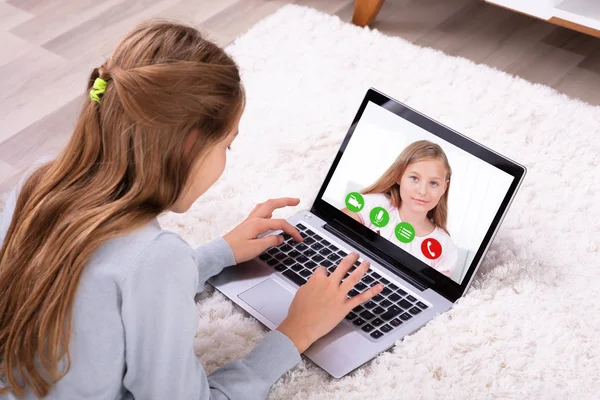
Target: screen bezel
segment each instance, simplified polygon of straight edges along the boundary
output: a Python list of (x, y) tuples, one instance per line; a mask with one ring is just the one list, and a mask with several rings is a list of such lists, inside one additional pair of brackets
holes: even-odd
[[(475, 272), (481, 263), (482, 259), (526, 173), (526, 168), (465, 136), (374, 89), (370, 88), (367, 92), (346, 135), (311, 208), (311, 212), (330, 224), (340, 226), (349, 238), (372, 253), (385, 255), (385, 260), (393, 266), (420, 282), (423, 286), (431, 288), (454, 303), (468, 288)], [(514, 178), (483, 240), (476, 253), (468, 270), (460, 284), (427, 265), (328, 203), (322, 197), (337, 167), (369, 101), (422, 128), (436, 136), (509, 174)]]

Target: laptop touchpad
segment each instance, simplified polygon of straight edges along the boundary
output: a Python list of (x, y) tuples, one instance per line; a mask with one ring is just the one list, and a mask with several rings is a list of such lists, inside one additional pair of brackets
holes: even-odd
[(278, 326), (286, 317), (288, 312), (289, 306), (293, 300), (294, 294), (272, 279), (268, 278), (237, 296), (273, 323)]

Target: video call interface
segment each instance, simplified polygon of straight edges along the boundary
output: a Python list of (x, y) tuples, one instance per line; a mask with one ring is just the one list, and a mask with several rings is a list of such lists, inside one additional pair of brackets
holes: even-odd
[(384, 108), (369, 101), (323, 195), (324, 200), (408, 253), (421, 262), (456, 282), (461, 284), (514, 178), (509, 174), (451, 144)]

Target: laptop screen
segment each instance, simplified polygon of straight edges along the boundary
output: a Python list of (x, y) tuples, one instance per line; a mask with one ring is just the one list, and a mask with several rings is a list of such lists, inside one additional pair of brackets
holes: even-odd
[(368, 102), (322, 196), (323, 200), (381, 236), (428, 267), (461, 284), (479, 249), (515, 178), (510, 174), (427, 131), (419, 126), (372, 102)]

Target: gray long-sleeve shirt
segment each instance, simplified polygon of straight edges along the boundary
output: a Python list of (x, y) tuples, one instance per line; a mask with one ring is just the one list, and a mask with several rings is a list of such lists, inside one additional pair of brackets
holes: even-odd
[[(194, 298), (196, 293), (203, 290), (206, 280), (235, 263), (233, 252), (225, 240), (220, 237), (194, 250), (176, 233), (162, 230), (156, 219), (144, 227), (126, 236), (110, 239), (94, 252), (84, 270), (75, 298), (72, 331), (70, 342), (71, 368), (64, 378), (55, 385), (47, 399), (145, 399), (175, 400), (200, 399), (265, 399), (271, 386), (286, 372), (301, 360), (298, 350), (290, 339), (279, 331), (272, 330), (243, 358), (223, 365), (207, 376), (193, 349), (194, 336), (199, 325)], [(33, 170), (33, 166), (10, 193), (0, 220), (0, 245), (4, 240), (13, 212), (17, 195), (25, 179)], [(35, 162), (34, 167), (49, 158), (45, 157)], [(13, 399), (12, 395), (4, 395), (3, 399)], [(26, 398), (36, 398), (30, 391)]]

